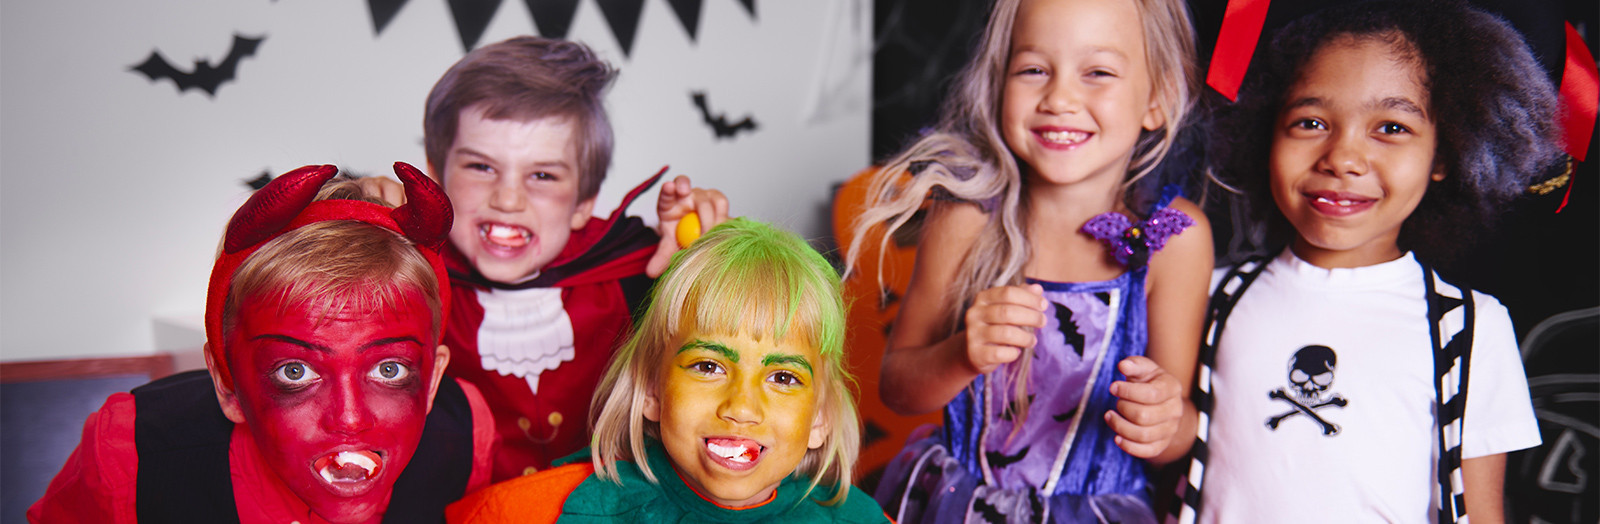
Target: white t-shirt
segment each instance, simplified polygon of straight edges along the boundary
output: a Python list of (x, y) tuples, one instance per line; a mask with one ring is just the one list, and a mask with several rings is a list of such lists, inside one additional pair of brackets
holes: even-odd
[[(1435, 518), (1438, 455), (1432, 349), (1422, 269), (1410, 253), (1394, 261), (1360, 268), (1328, 270), (1314, 266), (1286, 251), (1271, 261), (1235, 305), (1219, 342), (1212, 386), (1216, 404), (1211, 417), (1201, 522), (1433, 522)], [(1476, 320), (1470, 367), (1462, 451), (1465, 460), (1539, 445), (1540, 439), (1514, 334), (1506, 309), (1493, 297), (1475, 292)]]

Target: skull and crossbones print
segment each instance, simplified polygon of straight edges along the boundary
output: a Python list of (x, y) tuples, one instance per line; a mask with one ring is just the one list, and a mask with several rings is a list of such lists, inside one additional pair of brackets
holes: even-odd
[(1334, 379), (1337, 362), (1337, 356), (1331, 348), (1319, 345), (1311, 345), (1299, 349), (1290, 359), (1288, 369), (1289, 387), (1275, 389), (1268, 394), (1269, 399), (1287, 403), (1291, 407), (1289, 411), (1266, 419), (1266, 426), (1275, 432), (1281, 423), (1290, 418), (1303, 415), (1317, 424), (1325, 437), (1339, 434), (1340, 427), (1322, 417), (1319, 411), (1330, 406), (1345, 407), (1349, 402), (1341, 395), (1328, 391)]

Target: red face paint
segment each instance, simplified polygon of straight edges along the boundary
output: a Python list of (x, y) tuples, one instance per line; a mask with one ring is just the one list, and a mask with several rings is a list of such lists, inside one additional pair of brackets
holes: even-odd
[(236, 328), (227, 338), (237, 402), (258, 449), (273, 472), (318, 515), (332, 522), (377, 521), (388, 504), (392, 487), (417, 447), (425, 422), (435, 362), (431, 312), (420, 292), (405, 292), (399, 305), (388, 308), (354, 306), (327, 310), (318, 304), (282, 305), (278, 300), (250, 298), (242, 303)]

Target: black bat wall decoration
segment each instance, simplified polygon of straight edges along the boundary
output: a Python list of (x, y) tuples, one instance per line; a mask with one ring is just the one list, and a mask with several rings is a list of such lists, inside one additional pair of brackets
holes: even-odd
[(757, 124), (751, 117), (747, 116), (738, 122), (730, 124), (725, 114), (713, 115), (708, 105), (705, 92), (691, 92), (692, 100), (695, 106), (699, 108), (705, 123), (711, 127), (716, 137), (720, 139), (733, 137), (740, 131), (753, 131), (757, 129)]
[(192, 71), (182, 71), (172, 65), (157, 51), (153, 50), (145, 61), (128, 69), (141, 73), (153, 82), (163, 79), (170, 79), (181, 93), (192, 88), (203, 90), (210, 96), (214, 97), (218, 88), (223, 82), (235, 79), (239, 63), (243, 58), (253, 56), (265, 37), (249, 38), (235, 33), (231, 47), (226, 56), (215, 67), (207, 59), (196, 59)]

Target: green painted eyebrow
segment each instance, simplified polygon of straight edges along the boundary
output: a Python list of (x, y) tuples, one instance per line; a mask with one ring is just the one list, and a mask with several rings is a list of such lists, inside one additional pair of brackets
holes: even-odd
[(695, 339), (684, 344), (678, 351), (680, 354), (685, 351), (697, 349), (708, 351), (720, 354), (725, 358), (734, 363), (738, 363), (740, 358), (739, 353), (730, 348), (718, 343)]
[(806, 358), (801, 356), (792, 354), (769, 354), (764, 356), (762, 362), (763, 366), (770, 366), (776, 364), (789, 364), (804, 368), (808, 374), (814, 374), (813, 368)]
[[(691, 350), (702, 350), (717, 353), (733, 363), (739, 363), (740, 357), (738, 352), (722, 344), (703, 340), (695, 339), (684, 344), (677, 352), (680, 353)], [(800, 355), (781, 353), (775, 353), (764, 356), (762, 362), (762, 366), (770, 366), (776, 364), (790, 364), (804, 369), (810, 374), (814, 374), (814, 369), (807, 359)]]

